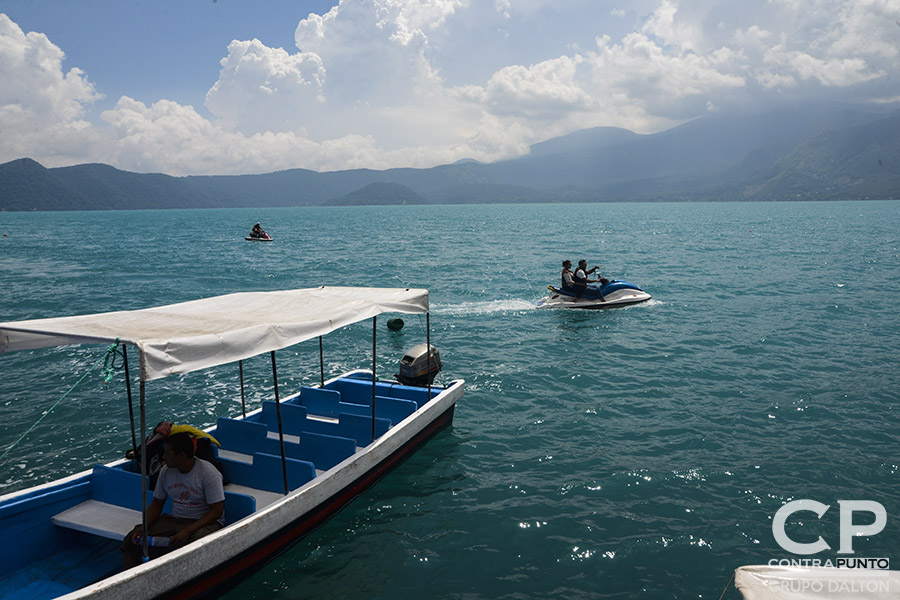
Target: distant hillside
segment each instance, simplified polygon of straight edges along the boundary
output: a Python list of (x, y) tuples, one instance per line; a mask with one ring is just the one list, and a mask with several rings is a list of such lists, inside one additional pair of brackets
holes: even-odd
[(428, 169), (399, 168), (382, 171), (362, 169), (321, 173), (299, 168), (261, 175), (172, 177), (160, 174), (137, 174), (94, 163), (50, 170), (27, 158), (0, 165), (0, 210), (17, 211), (387, 204), (642, 201), (681, 201), (900, 198), (900, 112), (808, 109), (738, 117), (722, 115), (698, 119), (659, 134), (641, 135), (626, 130), (605, 127), (583, 130), (534, 145), (526, 157), (488, 164), (467, 160)]
[(376, 182), (365, 186), (340, 198), (331, 200), (324, 204), (330, 205), (405, 205), (428, 204), (428, 200), (408, 187), (394, 183)]

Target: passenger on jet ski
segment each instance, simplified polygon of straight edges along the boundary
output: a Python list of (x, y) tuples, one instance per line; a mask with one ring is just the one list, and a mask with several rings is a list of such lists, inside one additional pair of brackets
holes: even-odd
[(573, 291), (574, 287), (574, 274), (571, 268), (572, 264), (570, 260), (567, 259), (562, 262), (563, 269), (561, 275), (561, 283), (562, 289), (569, 291)]

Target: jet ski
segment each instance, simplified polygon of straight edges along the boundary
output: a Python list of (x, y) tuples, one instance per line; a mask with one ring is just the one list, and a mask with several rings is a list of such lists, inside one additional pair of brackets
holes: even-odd
[(249, 236), (244, 238), (247, 241), (257, 241), (264, 242), (273, 241), (273, 238), (262, 229), (260, 223), (258, 222), (251, 228), (251, 232)]
[(596, 309), (612, 308), (641, 302), (651, 299), (651, 295), (637, 286), (626, 281), (613, 279), (603, 284), (588, 284), (585, 289), (578, 291), (547, 286), (551, 294), (537, 302), (537, 308), (563, 308)]

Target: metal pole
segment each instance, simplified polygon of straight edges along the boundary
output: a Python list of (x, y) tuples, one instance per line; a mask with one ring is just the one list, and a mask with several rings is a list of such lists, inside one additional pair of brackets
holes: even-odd
[(122, 343), (123, 359), (126, 381), (126, 386), (128, 401), (129, 416), (132, 441), (132, 453), (137, 452), (137, 444), (134, 423), (134, 416), (132, 394), (127, 353), (127, 346)]
[(145, 392), (145, 382), (142, 377), (140, 381), (139, 393), (141, 438), (141, 468), (142, 510), (142, 528), (143, 532), (142, 547), (142, 555), (145, 561), (149, 558), (148, 539), (149, 534), (147, 526), (147, 493), (148, 489), (147, 474), (146, 429)]
[(377, 317), (373, 317), (372, 360), (372, 442), (375, 442), (376, 428), (375, 422), (376, 414), (376, 402), (375, 398), (376, 394), (376, 332), (377, 328), (376, 325)]
[(426, 402), (430, 401), (431, 397), (431, 385), (433, 380), (431, 375), (432, 365), (432, 359), (430, 339), (430, 311), (426, 313), (426, 345), (428, 360), (427, 368), (429, 369), (426, 378)]
[(283, 478), (285, 494), (289, 493), (289, 488), (286, 464), (282, 423), (280, 403), (278, 389), (277, 374), (275, 358), (275, 352), (271, 351), (271, 356), (275, 398), (280, 450), (282, 462)]
[(320, 387), (324, 388), (324, 371), (323, 348), (323, 341), (322, 336), (319, 336), (319, 343), (320, 365)]
[(244, 387), (244, 380), (243, 375), (242, 360), (239, 360), (239, 366), (240, 388), (241, 393), (242, 415), (245, 420), (246, 418), (245, 398)]

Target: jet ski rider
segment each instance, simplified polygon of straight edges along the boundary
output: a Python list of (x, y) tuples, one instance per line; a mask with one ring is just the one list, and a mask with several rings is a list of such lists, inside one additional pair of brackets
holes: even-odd
[(588, 283), (600, 283), (604, 285), (610, 281), (598, 273), (599, 277), (592, 280), (586, 277), (599, 269), (597, 265), (588, 270), (586, 260), (583, 259), (578, 262), (578, 268), (574, 274), (574, 282), (573, 291), (577, 297), (588, 292), (587, 296), (596, 296), (602, 299), (603, 297), (598, 290), (586, 287)]
[(587, 265), (586, 260), (583, 259), (578, 262), (578, 268), (574, 274), (574, 284), (577, 289), (584, 290), (586, 287), (587, 283), (595, 283), (600, 281), (601, 279), (589, 280), (587, 276), (595, 272), (599, 267), (596, 265), (590, 269), (587, 269)]
[(571, 291), (574, 289), (574, 274), (571, 268), (572, 265), (571, 261), (567, 259), (562, 262), (561, 284), (563, 289)]

